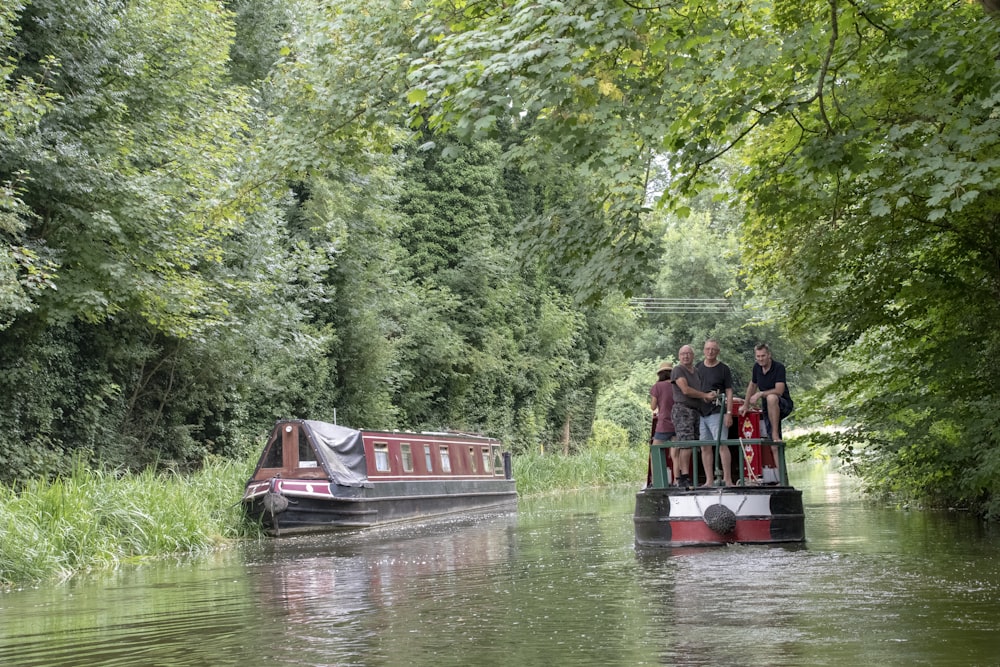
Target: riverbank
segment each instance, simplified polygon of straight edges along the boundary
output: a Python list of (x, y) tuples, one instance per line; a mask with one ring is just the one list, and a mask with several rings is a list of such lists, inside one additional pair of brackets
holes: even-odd
[(95, 471), (78, 468), (71, 476), (50, 482), (32, 482), (17, 491), (0, 486), (0, 588), (52, 579), (61, 580), (87, 570), (106, 569), (172, 554), (205, 551), (219, 548), (234, 539), (254, 535), (254, 527), (244, 519), (239, 503), (243, 486), (249, 474), (247, 463), (219, 459), (208, 461), (199, 472), (188, 475), (147, 472), (137, 474)]
[[(61, 580), (87, 570), (108, 569), (173, 554), (219, 549), (236, 539), (260, 537), (260, 531), (244, 517), (239, 504), (244, 484), (257, 461), (232, 461), (213, 458), (196, 473), (184, 475), (148, 471), (136, 474), (77, 469), (71, 476), (50, 482), (32, 482), (17, 491), (0, 486), (0, 587), (5, 588), (51, 579)], [(513, 457), (513, 471), (521, 497), (572, 489), (636, 483), (645, 474), (646, 448), (616, 450), (590, 451), (568, 457), (557, 454), (527, 454)]]

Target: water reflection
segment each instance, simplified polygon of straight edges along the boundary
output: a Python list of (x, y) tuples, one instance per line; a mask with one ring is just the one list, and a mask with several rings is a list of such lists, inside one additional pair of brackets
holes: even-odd
[(295, 664), (403, 664), (451, 647), (451, 637), (442, 646), (442, 638), (475, 630), (481, 607), (488, 607), (497, 582), (493, 574), (493, 564), (516, 560), (513, 554), (516, 514), (477, 517), (476, 521), (439, 522), (422, 526), (393, 527), (362, 533), (273, 540), (264, 544), (253, 567), (261, 569), (256, 594), (263, 606), (281, 610), (283, 643), (290, 648), (290, 655), (268, 655), (268, 659)]
[(887, 510), (864, 505), (848, 482), (826, 468), (799, 470), (794, 479), (805, 495), (808, 543), (804, 546), (736, 546), (700, 549), (636, 551), (633, 546), (634, 491), (592, 492), (522, 500), (518, 512), (336, 535), (272, 539), (207, 556), (162, 563), (0, 595), (0, 664), (7, 665), (598, 665), (692, 665), (993, 664), (1000, 609), (1000, 540), (995, 530), (965, 516)]

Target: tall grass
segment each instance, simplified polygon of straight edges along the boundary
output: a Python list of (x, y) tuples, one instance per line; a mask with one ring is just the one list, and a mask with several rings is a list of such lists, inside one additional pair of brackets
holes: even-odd
[(631, 484), (641, 485), (645, 480), (648, 455), (648, 447), (635, 448), (589, 449), (581, 453), (568, 456), (553, 453), (541, 454), (537, 453), (521, 454), (513, 457), (513, 469), (519, 495), (532, 495), (563, 490)]
[(134, 474), (87, 470), (78, 466), (71, 476), (50, 482), (32, 482), (17, 491), (0, 487), (0, 586), (67, 577), (79, 571), (112, 568), (146, 558), (178, 553), (211, 550), (234, 538), (254, 533), (255, 528), (246, 521), (238, 505), (242, 490), (249, 473), (246, 463), (212, 459), (199, 472), (189, 475), (148, 472)]

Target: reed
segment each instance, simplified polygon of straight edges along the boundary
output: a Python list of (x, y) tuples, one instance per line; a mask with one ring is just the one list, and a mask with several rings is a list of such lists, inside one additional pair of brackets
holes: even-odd
[(513, 470), (519, 494), (523, 496), (541, 494), (565, 490), (595, 487), (608, 487), (627, 484), (640, 485), (645, 481), (648, 448), (617, 448), (613, 449), (589, 449), (574, 455), (527, 453), (513, 456)]
[(49, 482), (33, 481), (16, 491), (0, 487), (0, 585), (8, 586), (54, 578), (65, 578), (81, 571), (110, 568), (168, 554), (205, 551), (221, 547), (233, 538), (255, 534), (257, 529), (246, 520), (238, 504), (248, 472), (246, 463), (218, 459), (207, 462), (200, 472), (187, 475), (149, 471), (135, 474), (110, 471), (94, 471), (78, 466), (70, 476)]

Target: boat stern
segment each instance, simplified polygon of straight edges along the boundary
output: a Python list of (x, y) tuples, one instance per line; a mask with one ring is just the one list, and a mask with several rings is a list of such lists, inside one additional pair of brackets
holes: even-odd
[(674, 488), (647, 488), (637, 494), (634, 517), (636, 545), (640, 547), (673, 547), (723, 545), (735, 543), (750, 544), (792, 543), (805, 541), (804, 516), (801, 491), (790, 487), (772, 487), (734, 487), (685, 490)]

